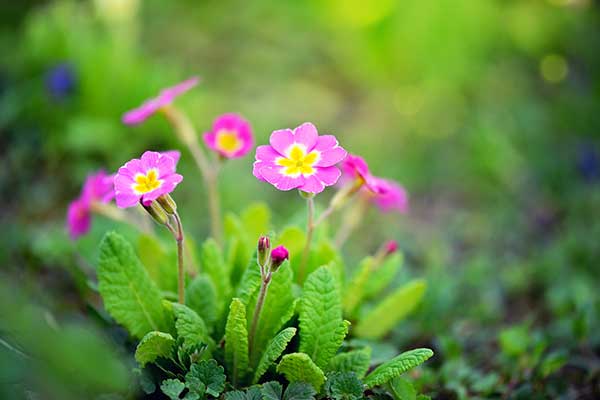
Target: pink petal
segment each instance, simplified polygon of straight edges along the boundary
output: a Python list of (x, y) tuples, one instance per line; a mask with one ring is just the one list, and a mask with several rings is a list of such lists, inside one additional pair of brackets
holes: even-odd
[(318, 178), (315, 174), (311, 176), (305, 177), (305, 181), (304, 185), (299, 188), (301, 190), (305, 192), (314, 193), (319, 193), (323, 191), (325, 186)]
[(176, 165), (180, 159), (181, 155), (180, 151), (176, 150), (169, 150), (161, 152), (161, 155), (172, 157), (174, 161)]
[(335, 136), (331, 135), (323, 135), (318, 137), (317, 142), (315, 146), (315, 150), (322, 151), (328, 150), (334, 147), (338, 146), (338, 142)]
[(270, 143), (273, 148), (282, 155), (286, 155), (286, 151), (294, 142), (294, 135), (291, 129), (284, 129), (282, 130), (277, 130), (272, 133), (270, 137)]
[(337, 182), (341, 175), (341, 171), (335, 166), (328, 167), (318, 167), (315, 176), (327, 186), (333, 185)]
[(135, 205), (139, 202), (140, 196), (138, 196), (132, 193), (128, 193), (124, 192), (122, 193), (117, 192), (116, 195), (116, 203), (119, 208), (127, 208), (131, 207)]
[(267, 167), (273, 167), (275, 166), (271, 163), (264, 162), (260, 161), (255, 161), (253, 164), (253, 175), (258, 179), (262, 181), (266, 181), (266, 180), (262, 175), (260, 172), (261, 169)]
[(261, 161), (265, 161), (274, 163), (277, 158), (281, 157), (281, 154), (280, 154), (274, 150), (271, 146), (267, 145), (261, 145), (263, 146), (258, 146), (256, 150), (256, 160)]
[(318, 134), (317, 128), (310, 122), (306, 122), (294, 129), (294, 142), (302, 144), (306, 147), (307, 152), (311, 151), (317, 142)]
[(168, 176), (175, 173), (175, 162), (172, 157), (166, 156), (161, 154), (159, 158), (156, 163), (156, 169), (157, 167), (159, 172), (159, 176), (162, 180), (163, 177)]
[(267, 166), (260, 169), (259, 172), (264, 179), (268, 182), (275, 186), (277, 189), (285, 191), (300, 187), (304, 184), (304, 177), (301, 175), (295, 178), (288, 177), (280, 173), (277, 168)]
[(145, 174), (149, 169), (150, 169), (158, 167), (157, 166), (158, 162), (161, 157), (160, 153), (153, 151), (147, 151), (142, 154), (141, 158), (142, 166)]
[(347, 155), (347, 151), (340, 147), (336, 147), (329, 150), (322, 151), (319, 159), (315, 165), (322, 167), (327, 167), (332, 166), (342, 161)]

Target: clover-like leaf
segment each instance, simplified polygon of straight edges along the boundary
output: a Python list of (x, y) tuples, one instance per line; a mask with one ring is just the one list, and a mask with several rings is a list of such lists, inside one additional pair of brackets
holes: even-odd
[(160, 386), (162, 392), (166, 395), (172, 400), (179, 400), (181, 394), (185, 388), (185, 384), (177, 379), (167, 379), (162, 382)]
[(325, 386), (325, 392), (327, 396), (336, 400), (357, 400), (363, 397), (363, 385), (354, 372), (333, 372), (327, 376), (327, 380)]
[(199, 386), (200, 383), (204, 385), (206, 389), (206, 393), (214, 397), (218, 397), (223, 390), (224, 390), (226, 377), (225, 376), (223, 366), (218, 365), (216, 361), (211, 359), (212, 360), (203, 360), (192, 365), (189, 372), (186, 375), (186, 382), (190, 385), (195, 385)]
[(283, 387), (280, 383), (275, 381), (267, 382), (262, 385), (261, 392), (264, 400), (282, 400)]
[(145, 335), (136, 348), (135, 358), (143, 368), (148, 363), (154, 362), (159, 357), (169, 358), (172, 356), (174, 347), (176, 342), (174, 338), (170, 334), (156, 331), (152, 331)]
[(288, 385), (283, 396), (283, 400), (312, 400), (315, 398), (316, 392), (312, 385), (304, 382), (293, 382)]

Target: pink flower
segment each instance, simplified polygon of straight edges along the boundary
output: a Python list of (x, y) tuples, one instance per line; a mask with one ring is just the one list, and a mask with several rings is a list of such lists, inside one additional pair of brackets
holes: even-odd
[(250, 124), (243, 118), (236, 114), (230, 113), (221, 115), (214, 121), (212, 130), (204, 134), (203, 138), (207, 146), (218, 153), (222, 156), (228, 158), (235, 158), (242, 157), (248, 153), (254, 145), (254, 141)]
[(384, 251), (386, 255), (390, 255), (394, 253), (398, 250), (398, 243), (394, 240), (388, 240), (384, 245)]
[(347, 153), (338, 143), (337, 139), (331, 135), (319, 136), (316, 127), (310, 123), (304, 123), (293, 130), (287, 129), (274, 131), (270, 137), (270, 145), (259, 146), (256, 150), (256, 161), (254, 162), (253, 173), (256, 178), (274, 185), (277, 189), (286, 191), (297, 188), (302, 191), (312, 193), (319, 193), (327, 186), (335, 185), (342, 172), (334, 165), (346, 158)]
[(89, 231), (91, 224), (91, 208), (94, 202), (108, 203), (114, 198), (113, 179), (114, 175), (107, 175), (102, 169), (96, 173), (88, 176), (81, 191), (80, 196), (69, 204), (67, 215), (67, 228), (72, 239), (76, 239)]
[(198, 77), (193, 77), (176, 85), (162, 90), (157, 97), (147, 100), (140, 106), (124, 114), (122, 119), (123, 123), (130, 125), (138, 124), (144, 121), (161, 108), (170, 104), (174, 101), (175, 98), (191, 89), (198, 83), (199, 79)]
[(344, 159), (344, 160), (341, 166), (343, 172), (345, 176), (356, 181), (361, 185), (362, 185), (372, 192), (375, 192), (375, 181), (369, 170), (369, 168), (366, 162), (362, 157), (350, 154)]
[(84, 197), (80, 197), (70, 203), (67, 212), (67, 227), (70, 237), (74, 240), (88, 232), (91, 225), (91, 216), (90, 205)]
[(289, 259), (289, 253), (287, 249), (283, 246), (282, 245), (275, 248), (271, 251), (271, 257), (272, 267), (275, 271), (285, 260)]
[(151, 151), (146, 151), (141, 157), (141, 159), (132, 159), (119, 169), (114, 179), (116, 202), (118, 207), (123, 208), (132, 207), (141, 201), (143, 205), (148, 205), (154, 200), (164, 194), (172, 192), (175, 188), (184, 178), (175, 172), (176, 162), (171, 156)]
[(169, 150), (160, 152), (163, 156), (164, 155), (168, 156), (174, 159), (175, 164), (177, 164), (181, 156), (181, 154), (179, 151), (175, 150)]
[(405, 189), (394, 181), (381, 178), (374, 178), (375, 191), (371, 197), (372, 201), (384, 212), (393, 211), (397, 211), (401, 213), (404, 213), (408, 211), (408, 195)]

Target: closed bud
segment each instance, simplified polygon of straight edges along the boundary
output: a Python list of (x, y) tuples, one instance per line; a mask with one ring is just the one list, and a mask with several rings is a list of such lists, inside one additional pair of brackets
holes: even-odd
[(260, 266), (264, 266), (267, 264), (270, 252), (270, 240), (268, 236), (261, 236), (258, 241), (257, 252), (258, 262)]
[(271, 267), (272, 271), (276, 271), (279, 267), (285, 260), (289, 259), (289, 253), (287, 249), (283, 246), (279, 246), (277, 247), (271, 251)]
[(167, 213), (172, 215), (175, 214), (177, 207), (175, 202), (169, 194), (167, 193), (157, 198), (157, 201)]
[(390, 240), (384, 244), (384, 251), (386, 256), (390, 255), (394, 253), (398, 250), (398, 245), (396, 241), (392, 240)]
[(144, 208), (152, 217), (156, 222), (162, 225), (167, 225), (168, 221), (168, 217), (163, 208), (155, 201), (153, 201), (148, 204), (141, 203)]

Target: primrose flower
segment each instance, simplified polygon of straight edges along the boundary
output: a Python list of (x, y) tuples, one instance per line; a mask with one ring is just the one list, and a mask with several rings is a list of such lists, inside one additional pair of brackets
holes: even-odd
[(374, 178), (375, 191), (371, 197), (372, 201), (384, 212), (395, 211), (402, 213), (408, 212), (408, 195), (405, 189), (394, 181), (381, 178)]
[(254, 141), (250, 124), (243, 118), (237, 114), (230, 113), (222, 115), (215, 119), (212, 130), (204, 134), (203, 138), (207, 146), (225, 158), (236, 158), (245, 156), (254, 146)]
[(141, 157), (141, 159), (132, 159), (119, 169), (114, 179), (115, 194), (117, 206), (121, 208), (131, 207), (140, 202), (147, 207), (152, 201), (165, 194), (172, 192), (175, 188), (184, 178), (175, 172), (176, 164), (175, 159), (171, 156), (151, 151), (146, 151)]
[(113, 181), (114, 175), (107, 175), (102, 169), (96, 173), (88, 176), (84, 184), (79, 197), (70, 203), (67, 212), (67, 227), (71, 238), (76, 239), (89, 231), (91, 224), (91, 209), (94, 202), (108, 203), (114, 198)]
[(360, 156), (349, 154), (344, 160), (341, 165), (342, 170), (345, 176), (358, 182), (359, 185), (363, 186), (372, 192), (376, 191), (375, 179), (371, 174), (368, 166), (365, 160)]
[(274, 131), (270, 137), (270, 145), (259, 146), (256, 150), (256, 160), (253, 167), (253, 173), (256, 178), (274, 185), (277, 189), (285, 191), (295, 189), (310, 193), (320, 193), (327, 186), (335, 185), (342, 172), (334, 165), (346, 158), (347, 152), (339, 145), (335, 136), (329, 135), (319, 136), (316, 127), (311, 123), (304, 123), (293, 130), (287, 129)]
[(271, 251), (271, 257), (272, 267), (274, 271), (278, 269), (278, 268), (285, 260), (289, 259), (289, 253), (287, 249), (283, 246), (282, 245), (275, 248)]
[(138, 107), (125, 113), (122, 118), (123, 123), (130, 125), (138, 124), (144, 121), (149, 117), (162, 108), (171, 104), (175, 98), (191, 89), (198, 83), (199, 79), (198, 77), (193, 77), (176, 85), (162, 90), (157, 97), (148, 100)]

